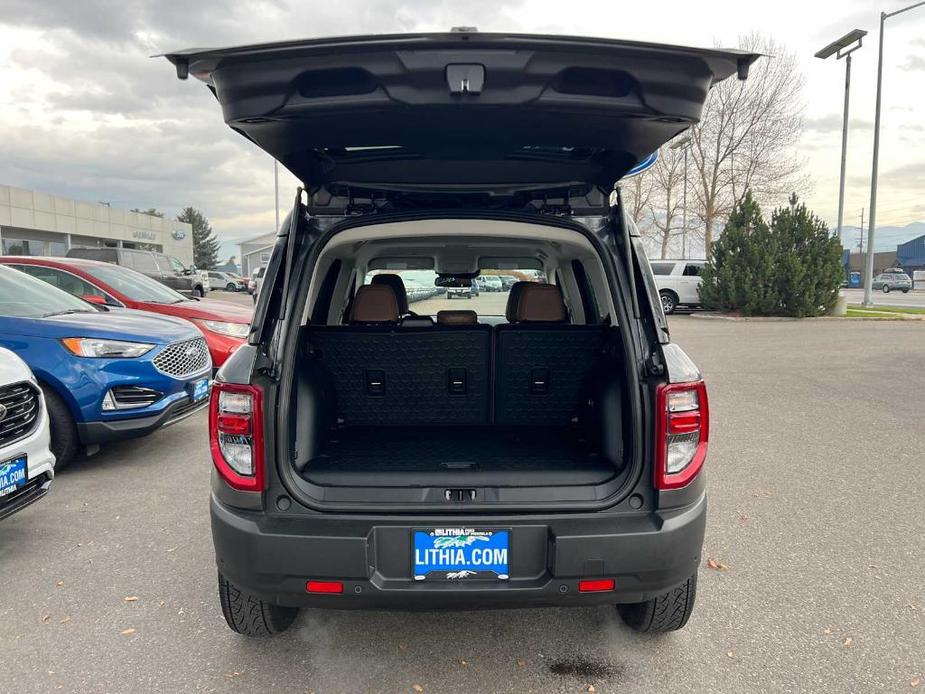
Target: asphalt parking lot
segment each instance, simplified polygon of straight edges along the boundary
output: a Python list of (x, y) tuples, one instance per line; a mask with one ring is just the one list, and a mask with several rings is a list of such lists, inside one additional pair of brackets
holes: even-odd
[[(672, 319), (673, 336), (702, 366), (711, 388), (710, 516), (696, 610), (686, 630), (668, 636), (641, 638), (625, 629), (611, 608), (435, 613), (305, 611), (288, 634), (258, 642), (234, 635), (224, 625), (217, 598), (207, 508), (210, 467), (203, 414), (144, 439), (112, 446), (60, 473), (48, 498), (0, 524), (0, 645), (3, 655), (3, 692), (134, 692), (255, 691), (316, 692), (517, 692), (814, 691), (904, 691), (925, 688), (925, 527), (921, 393), (925, 392), (925, 334), (921, 323), (843, 320), (738, 322), (681, 316)], [(708, 556), (725, 570), (706, 568)]]

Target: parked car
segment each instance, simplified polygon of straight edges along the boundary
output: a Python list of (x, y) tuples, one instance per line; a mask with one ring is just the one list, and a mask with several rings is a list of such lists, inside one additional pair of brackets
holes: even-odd
[(125, 309), (111, 309), (84, 301), (31, 276), (5, 266), (0, 266), (0, 345), (14, 352), (30, 366), (43, 392), (51, 424), (51, 448), (60, 469), (84, 446), (92, 450), (101, 443), (144, 435), (182, 419), (203, 408), (208, 397), (211, 362), (205, 340), (197, 328), (186, 320)]
[[(229, 125), (290, 168), (312, 194), (296, 199), (269, 260), (253, 335), (219, 370), (211, 397), (209, 432), (215, 472), (210, 508), (221, 608), (231, 630), (256, 637), (283, 631), (300, 608), (478, 608), (541, 605), (614, 605), (633, 630), (653, 632), (682, 628), (692, 613), (706, 520), (705, 465), (710, 423), (706, 387), (693, 361), (671, 341), (641, 237), (612, 187), (635, 164), (698, 120), (710, 86), (735, 74), (744, 79), (758, 54), (595, 39), (466, 33), (316, 39), (238, 48), (179, 51), (167, 55), (181, 79), (191, 75), (207, 83)], [(430, 261), (441, 276), (462, 277), (501, 256), (532, 265), (541, 256), (553, 282), (513, 284), (504, 316), (445, 310), (434, 325), (402, 329), (396, 291), (388, 285), (355, 283), (397, 251)]]
[(508, 275), (501, 275), (499, 277), (501, 281), (503, 291), (509, 291), (514, 284), (515, 284), (517, 280), (514, 276)]
[(0, 256), (0, 263), (25, 272), (73, 295), (95, 304), (132, 309), (187, 319), (199, 328), (206, 340), (213, 366), (217, 368), (242, 344), (248, 335), (252, 311), (233, 303), (207, 299), (189, 299), (142, 274), (124, 267), (98, 261), (67, 258), (53, 258), (14, 256)]
[(701, 273), (705, 264), (704, 260), (652, 260), (651, 265), (661, 299), (662, 307), (665, 314), (672, 314), (678, 306), (697, 307), (701, 305), (699, 290), (702, 283)]
[(446, 287), (446, 298), (449, 299), (463, 298), (468, 299), (479, 295), (479, 287), (478, 280), (474, 278), (470, 280), (469, 286), (464, 286)]
[(209, 271), (208, 274), (213, 287), (217, 289), (223, 289), (229, 292), (238, 292), (247, 290), (247, 285), (246, 281), (239, 277), (235, 276), (230, 273), (218, 271)]
[(913, 287), (912, 281), (908, 274), (901, 272), (885, 272), (878, 275), (874, 278), (871, 286), (875, 290), (882, 290), (884, 294), (894, 290), (901, 291), (907, 294)]
[(177, 258), (158, 252), (134, 249), (90, 247), (78, 247), (67, 250), (66, 258), (71, 258), (95, 260), (114, 264), (135, 270), (185, 295), (203, 298), (208, 291), (208, 287), (194, 267), (187, 267)]
[(55, 460), (50, 448), (49, 419), (41, 389), (28, 366), (13, 352), (0, 347), (0, 521), (40, 499), (49, 491), (54, 475)]
[(494, 275), (480, 275), (479, 279), (480, 289), (487, 292), (502, 292), (504, 289), (500, 276)]
[(254, 303), (256, 303), (261, 286), (263, 277), (266, 270), (266, 266), (262, 266), (253, 272), (248, 283), (248, 291), (253, 297)]

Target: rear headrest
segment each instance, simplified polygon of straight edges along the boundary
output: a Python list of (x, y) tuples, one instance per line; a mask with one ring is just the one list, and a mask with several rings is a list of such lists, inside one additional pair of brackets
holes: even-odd
[(476, 312), (472, 310), (441, 310), (437, 312), (437, 323), (440, 325), (476, 325), (478, 322), (478, 316)]
[(400, 276), (395, 274), (387, 273), (374, 275), (370, 284), (377, 285), (385, 285), (391, 287), (395, 294), (398, 304), (399, 315), (403, 315), (409, 312), (409, 305), (406, 288)]
[(399, 319), (398, 302), (394, 292), (390, 286), (383, 284), (371, 284), (362, 286), (358, 289), (353, 300), (349, 322), (354, 324), (398, 323)]
[(521, 293), (524, 287), (532, 283), (525, 281), (517, 281), (512, 285), (510, 289), (505, 311), (505, 316), (508, 323), (513, 323), (517, 322), (517, 310)]
[(553, 323), (565, 322), (568, 316), (561, 292), (557, 285), (529, 283), (520, 290), (516, 311), (516, 323), (532, 323), (536, 322)]

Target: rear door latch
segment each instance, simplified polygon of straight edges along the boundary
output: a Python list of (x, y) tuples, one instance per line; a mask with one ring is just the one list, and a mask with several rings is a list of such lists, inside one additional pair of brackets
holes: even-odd
[(485, 69), (483, 65), (477, 64), (452, 64), (446, 66), (446, 77), (451, 94), (480, 94), (483, 88), (485, 79)]
[(444, 497), (446, 501), (455, 502), (467, 502), (476, 500), (476, 491), (473, 489), (446, 489), (444, 493)]

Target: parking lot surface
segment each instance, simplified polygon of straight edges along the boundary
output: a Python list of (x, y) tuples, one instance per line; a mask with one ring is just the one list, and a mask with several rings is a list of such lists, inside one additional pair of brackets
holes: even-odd
[[(709, 381), (712, 417), (708, 477), (711, 508), (697, 606), (686, 630), (666, 636), (641, 638), (624, 628), (611, 608), (429, 613), (305, 611), (290, 631), (274, 640), (249, 640), (227, 631), (218, 605), (207, 508), (210, 467), (203, 414), (141, 440), (112, 446), (60, 473), (48, 498), (0, 524), (0, 642), (4, 659), (1, 690), (9, 692), (193, 692), (197, 691), (368, 692), (597, 692), (896, 691), (925, 690), (925, 476), (922, 472), (921, 392), (925, 392), (925, 333), (919, 323), (862, 321), (736, 322), (681, 316), (672, 319), (673, 336), (698, 362)], [(706, 568), (708, 557), (722, 570)]]
[[(921, 289), (916, 289), (904, 294), (900, 291), (893, 291), (886, 293), (879, 291), (872, 292), (872, 301), (875, 306), (925, 307), (925, 290)], [(842, 293), (848, 297), (848, 301), (853, 304), (859, 304), (863, 302), (864, 294), (864, 289), (841, 289)]]

